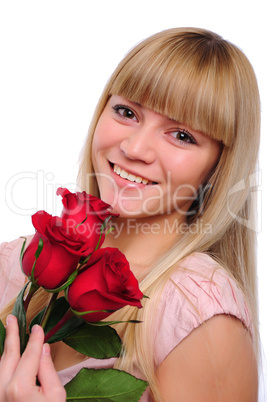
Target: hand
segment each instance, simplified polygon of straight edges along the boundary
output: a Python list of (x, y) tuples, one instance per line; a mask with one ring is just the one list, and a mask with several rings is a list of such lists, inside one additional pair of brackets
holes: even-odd
[[(61, 402), (66, 401), (66, 392), (60, 381), (52, 361), (50, 353), (50, 348), (48, 344), (43, 344), (44, 340), (44, 332), (40, 326), (35, 325), (32, 329), (28, 344), (22, 356), (20, 356), (20, 349), (19, 332), (17, 320), (15, 316), (9, 316), (7, 320), (6, 337), (4, 351), (0, 361), (0, 401), (3, 402)], [(40, 386), (36, 385), (36, 377), (38, 377)]]

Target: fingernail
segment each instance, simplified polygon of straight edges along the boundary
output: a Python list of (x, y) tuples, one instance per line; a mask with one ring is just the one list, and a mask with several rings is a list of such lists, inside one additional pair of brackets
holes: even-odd
[(31, 332), (32, 333), (34, 333), (38, 331), (40, 326), (37, 324), (36, 324), (32, 327)]
[(49, 344), (45, 343), (43, 346), (43, 354), (46, 355), (50, 355), (50, 348)]
[(7, 316), (6, 321), (6, 326), (7, 326), (13, 321), (14, 317), (14, 316), (10, 314), (10, 315)]

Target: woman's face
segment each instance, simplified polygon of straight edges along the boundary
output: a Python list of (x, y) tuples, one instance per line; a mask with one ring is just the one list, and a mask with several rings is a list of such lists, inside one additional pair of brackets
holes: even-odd
[(94, 135), (92, 151), (94, 168), (102, 200), (110, 204), (121, 217), (140, 217), (155, 216), (165, 214), (179, 214), (185, 217), (188, 210), (196, 196), (199, 188), (206, 179), (218, 160), (220, 153), (220, 143), (205, 135), (167, 117), (126, 99), (120, 96), (114, 95), (109, 100), (98, 122)]

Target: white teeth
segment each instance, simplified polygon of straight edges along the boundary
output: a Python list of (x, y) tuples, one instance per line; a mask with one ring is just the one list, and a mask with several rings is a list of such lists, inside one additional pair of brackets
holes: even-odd
[(120, 174), (121, 170), (121, 169), (118, 165), (114, 165), (114, 171), (119, 174)]
[(138, 177), (132, 174), (128, 173), (117, 165), (115, 163), (113, 168), (115, 173), (116, 173), (121, 176), (121, 177), (130, 181), (139, 183), (148, 184), (148, 180), (143, 178), (139, 176)]
[(131, 174), (129, 174), (127, 178), (127, 179), (131, 181), (135, 181), (136, 178), (137, 177)]
[(128, 177), (128, 173), (124, 170), (122, 169), (120, 173), (120, 175), (121, 177), (126, 179)]

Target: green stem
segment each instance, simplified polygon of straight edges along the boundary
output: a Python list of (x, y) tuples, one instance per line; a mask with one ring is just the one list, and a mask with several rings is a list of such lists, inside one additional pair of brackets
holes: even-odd
[(74, 316), (74, 315), (70, 308), (69, 308), (65, 314), (59, 322), (45, 335), (45, 339), (44, 342), (46, 342), (62, 327), (68, 320)]
[(31, 282), (29, 291), (24, 301), (23, 302), (24, 307), (25, 311), (26, 312), (33, 295), (34, 295), (34, 293), (38, 290), (39, 286)]
[(56, 300), (58, 296), (58, 293), (53, 293), (47, 306), (40, 324), (41, 325), (44, 330), (49, 318)]

